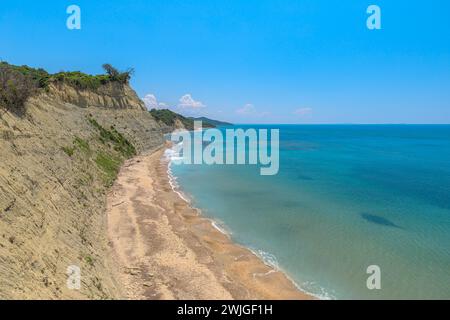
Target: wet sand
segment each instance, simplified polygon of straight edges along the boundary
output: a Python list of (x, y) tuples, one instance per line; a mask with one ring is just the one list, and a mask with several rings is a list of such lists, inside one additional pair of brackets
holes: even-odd
[(268, 266), (249, 250), (232, 242), (229, 237), (213, 227), (210, 220), (203, 217), (199, 211), (191, 206), (172, 190), (167, 173), (168, 163), (163, 157), (164, 147), (154, 152), (136, 157), (126, 162), (108, 196), (107, 203), (108, 233), (112, 254), (118, 265), (118, 276), (123, 286), (124, 297), (128, 299), (306, 299), (313, 298), (298, 290), (283, 273)]

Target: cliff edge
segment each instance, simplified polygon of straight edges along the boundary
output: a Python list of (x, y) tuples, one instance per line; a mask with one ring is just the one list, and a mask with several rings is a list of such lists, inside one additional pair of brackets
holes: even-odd
[[(102, 83), (95, 90), (88, 88), (81, 89), (65, 82), (55, 81), (48, 84), (26, 100), (21, 116), (0, 107), (0, 299), (111, 299), (124, 297), (122, 289), (116, 278), (114, 262), (109, 254), (111, 248), (107, 241), (105, 206), (106, 195), (125, 159), (148, 150), (157, 148), (163, 144), (163, 135), (161, 127), (154, 119), (128, 84), (113, 82)], [(67, 286), (69, 275), (74, 266), (81, 271), (81, 288), (74, 290)]]

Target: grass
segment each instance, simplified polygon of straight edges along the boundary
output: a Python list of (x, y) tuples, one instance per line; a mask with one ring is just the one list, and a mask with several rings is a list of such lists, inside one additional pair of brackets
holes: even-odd
[(121, 162), (119, 159), (117, 159), (111, 155), (103, 152), (100, 152), (97, 156), (95, 160), (95, 162), (105, 175), (105, 182), (107, 186), (113, 185), (112, 184), (116, 178), (120, 168)]
[(77, 137), (75, 137), (73, 141), (73, 146), (67, 147), (68, 146), (61, 147), (62, 151), (63, 151), (70, 157), (72, 157), (74, 154), (77, 148), (86, 153), (88, 153), (90, 152), (90, 148), (89, 143), (85, 140), (81, 138)]
[(90, 152), (90, 148), (89, 143), (85, 140), (81, 138), (77, 137), (74, 138), (73, 144), (77, 147), (82, 151), (86, 153), (88, 153)]
[(89, 116), (88, 120), (91, 124), (93, 126), (99, 131), (100, 135), (100, 141), (104, 144), (111, 142), (115, 151), (119, 152), (120, 154), (126, 158), (129, 158), (136, 155), (136, 150), (132, 143), (131, 143), (119, 132), (112, 126), (109, 131), (99, 124), (96, 120)]
[[(61, 148), (69, 157), (73, 156), (77, 150), (83, 152), (88, 159), (92, 159), (103, 174), (104, 180), (104, 185), (107, 187), (111, 186), (118, 174), (120, 167), (124, 160), (132, 157), (137, 154), (135, 147), (113, 126), (108, 130), (101, 125), (90, 115), (86, 118), (92, 126), (97, 130), (101, 144), (94, 144), (92, 149), (88, 141), (75, 135), (72, 146), (66, 146)], [(79, 180), (79, 185), (86, 185), (92, 182), (94, 178), (90, 172), (87, 177)]]
[(86, 257), (85, 255), (85, 260), (88, 265), (93, 266), (94, 266), (94, 260), (91, 256), (87, 255)]
[(61, 147), (62, 151), (63, 151), (70, 157), (72, 157), (75, 151), (75, 147)]

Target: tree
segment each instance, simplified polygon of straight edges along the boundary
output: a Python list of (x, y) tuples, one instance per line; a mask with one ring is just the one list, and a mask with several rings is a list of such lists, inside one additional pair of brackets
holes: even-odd
[(103, 64), (103, 68), (106, 72), (110, 78), (111, 81), (115, 81), (119, 82), (123, 84), (127, 84), (131, 78), (132, 74), (134, 73), (134, 69), (131, 68), (124, 72), (121, 72), (110, 64)]
[(111, 80), (117, 80), (117, 79), (120, 74), (120, 72), (110, 64), (103, 64), (103, 68), (109, 76), (110, 76)]

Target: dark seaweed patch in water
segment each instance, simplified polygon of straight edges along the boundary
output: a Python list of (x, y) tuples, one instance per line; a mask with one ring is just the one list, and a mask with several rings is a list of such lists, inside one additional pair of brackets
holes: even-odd
[(362, 212), (361, 217), (370, 222), (380, 225), (384, 226), (398, 228), (402, 228), (391, 221), (387, 219), (380, 216), (363, 213)]
[(306, 180), (308, 181), (315, 180), (311, 177), (303, 174), (299, 174), (298, 177), (298, 179), (302, 180)]
[(291, 209), (296, 209), (300, 206), (300, 202), (296, 201), (286, 200), (284, 201), (280, 201), (279, 204), (281, 207)]
[(281, 141), (280, 143), (280, 147), (282, 150), (297, 151), (309, 151), (318, 149), (318, 145), (314, 143), (310, 142), (302, 141)]

